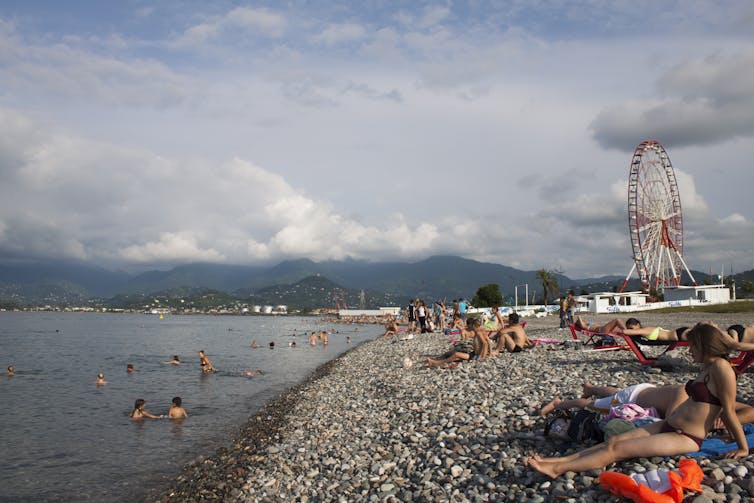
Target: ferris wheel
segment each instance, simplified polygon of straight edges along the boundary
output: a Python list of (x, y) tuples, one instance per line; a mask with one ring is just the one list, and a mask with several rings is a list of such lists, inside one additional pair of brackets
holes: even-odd
[(680, 197), (673, 169), (666, 151), (658, 141), (648, 140), (641, 143), (636, 147), (631, 162), (628, 186), (628, 225), (634, 263), (620, 290), (623, 290), (634, 271), (638, 272), (643, 288), (661, 289), (680, 285), (682, 268), (685, 269), (692, 281), (696, 283), (683, 258), (683, 223)]

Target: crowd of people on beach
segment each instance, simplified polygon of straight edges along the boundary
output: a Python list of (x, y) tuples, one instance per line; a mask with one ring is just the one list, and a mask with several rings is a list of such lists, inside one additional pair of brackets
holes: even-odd
[[(545, 457), (535, 454), (527, 460), (528, 466), (554, 479), (567, 471), (577, 472), (603, 468), (616, 461), (636, 457), (671, 456), (699, 451), (704, 439), (712, 430), (725, 429), (737, 446), (724, 456), (736, 459), (748, 456), (748, 443), (741, 424), (754, 422), (754, 407), (736, 400), (736, 373), (730, 362), (730, 351), (754, 351), (754, 326), (733, 325), (724, 330), (711, 322), (701, 322), (689, 327), (667, 329), (657, 326), (643, 326), (637, 318), (615, 319), (603, 324), (589, 323), (579, 316), (574, 317), (569, 297), (562, 297), (559, 315), (561, 326), (570, 323), (580, 330), (605, 334), (622, 334), (651, 341), (682, 342), (688, 345), (693, 361), (702, 366), (697, 376), (684, 384), (664, 386), (642, 383), (623, 389), (584, 383), (581, 398), (569, 400), (555, 398), (539, 410), (542, 416), (551, 416), (546, 423), (545, 434), (554, 439), (599, 442), (594, 446), (567, 456)], [(404, 320), (393, 318), (386, 320), (384, 336), (406, 340), (417, 334), (439, 330), (448, 314), (451, 318), (441, 332), (453, 336), (449, 350), (441, 355), (426, 359), (430, 367), (455, 367), (461, 362), (486, 359), (504, 352), (517, 353), (537, 344), (529, 338), (517, 312), (503, 318), (496, 305), (484, 318), (478, 316), (468, 317), (455, 300), (450, 314), (440, 302), (437, 317), (422, 300), (411, 301)], [(591, 438), (585, 433), (593, 430)]]

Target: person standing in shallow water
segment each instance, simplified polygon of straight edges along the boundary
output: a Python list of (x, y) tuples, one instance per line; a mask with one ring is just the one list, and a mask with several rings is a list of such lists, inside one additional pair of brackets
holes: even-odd
[(152, 414), (145, 410), (146, 403), (144, 399), (137, 399), (135, 402), (134, 408), (130, 415), (131, 419), (139, 419), (146, 418), (157, 419), (161, 419), (164, 417), (161, 415), (157, 416), (157, 415)]
[(177, 419), (186, 418), (189, 416), (183, 407), (182, 409), (182, 399), (179, 397), (174, 397), (172, 400), (172, 404), (168, 412), (167, 417), (170, 419)]
[(603, 468), (614, 462), (637, 457), (672, 456), (699, 451), (702, 441), (714, 426), (719, 416), (736, 442), (738, 448), (725, 454), (726, 458), (740, 459), (749, 455), (748, 444), (735, 410), (736, 386), (736, 375), (728, 359), (728, 350), (725, 339), (726, 335), (712, 323), (699, 323), (687, 333), (691, 353), (695, 362), (702, 364), (702, 368), (697, 377), (686, 383), (685, 389), (689, 397), (662, 421), (652, 423), (613, 437), (608, 441), (568, 456), (545, 458), (535, 455), (526, 461), (530, 467), (552, 478), (556, 478), (567, 471), (579, 472)]
[(200, 364), (203, 373), (211, 373), (216, 372), (216, 370), (209, 359), (205, 354), (203, 350), (199, 350), (198, 355), (200, 360)]

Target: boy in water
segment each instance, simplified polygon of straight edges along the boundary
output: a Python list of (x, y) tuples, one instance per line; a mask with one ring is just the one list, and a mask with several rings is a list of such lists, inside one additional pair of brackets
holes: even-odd
[(94, 383), (98, 386), (101, 386), (107, 383), (104, 378), (104, 374), (102, 373), (98, 373), (96, 383)]
[(176, 419), (187, 418), (188, 415), (184, 408), (181, 407), (182, 399), (179, 397), (174, 397), (172, 400), (172, 404), (169, 410), (167, 415), (169, 419)]

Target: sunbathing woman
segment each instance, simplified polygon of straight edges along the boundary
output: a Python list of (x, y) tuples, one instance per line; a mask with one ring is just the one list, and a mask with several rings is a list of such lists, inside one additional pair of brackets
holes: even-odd
[(512, 353), (519, 352), (527, 348), (532, 347), (536, 344), (528, 339), (524, 328), (520, 323), (520, 319), (518, 314), (514, 312), (508, 316), (509, 326), (499, 330), (490, 338), (497, 343), (491, 353), (493, 356), (499, 354), (503, 348)]
[(748, 455), (748, 443), (735, 412), (736, 382), (735, 374), (728, 360), (728, 350), (723, 338), (727, 336), (719, 329), (711, 324), (699, 323), (686, 334), (691, 343), (690, 350), (695, 362), (703, 364), (698, 377), (685, 384), (689, 398), (674, 410), (665, 420), (653, 423), (613, 437), (608, 441), (566, 457), (542, 458), (535, 454), (526, 464), (554, 479), (566, 471), (578, 472), (603, 468), (616, 461), (637, 457), (670, 456), (699, 451), (703, 439), (714, 426), (716, 418), (721, 414), (724, 423), (738, 445), (737, 449), (726, 453), (725, 457), (738, 459)]
[(674, 330), (670, 330), (657, 326), (642, 327), (640, 321), (635, 318), (628, 318), (625, 323), (625, 328), (622, 333), (630, 336), (641, 336), (650, 341), (672, 341), (687, 340), (685, 336), (690, 327), (680, 327)]
[(579, 316), (577, 316), (574, 322), (574, 326), (581, 330), (587, 330), (593, 332), (608, 334), (613, 333), (620, 333), (624, 331), (626, 327), (622, 320), (616, 318), (605, 324), (600, 326), (595, 323), (587, 323)]
[[(440, 366), (461, 361), (467, 361), (473, 358), (482, 360), (490, 355), (490, 343), (485, 330), (481, 328), (481, 324), (479, 320), (475, 318), (470, 318), (467, 324), (471, 330), (462, 330), (463, 337), (454, 343), (450, 350), (436, 359), (428, 358), (427, 362), (429, 366)], [(470, 334), (470, 337), (465, 336)]]

